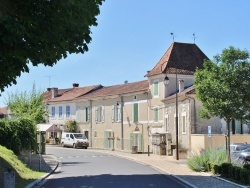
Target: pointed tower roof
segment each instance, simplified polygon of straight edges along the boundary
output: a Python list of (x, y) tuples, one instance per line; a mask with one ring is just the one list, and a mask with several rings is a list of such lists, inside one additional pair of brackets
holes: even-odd
[(209, 59), (208, 58), (199, 48), (196, 44), (174, 42), (171, 45), (159, 61), (152, 70), (148, 72), (145, 76), (148, 77), (164, 73), (175, 74), (177, 68), (177, 74), (193, 75), (197, 67), (201, 68), (205, 59)]

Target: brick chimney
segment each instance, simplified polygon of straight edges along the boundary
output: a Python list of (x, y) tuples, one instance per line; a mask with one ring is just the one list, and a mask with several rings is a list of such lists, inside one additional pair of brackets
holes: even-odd
[(77, 83), (73, 83), (73, 88), (78, 88), (79, 86), (79, 84)]
[(54, 98), (58, 96), (58, 88), (51, 88), (52, 94), (52, 98)]
[(184, 80), (180, 79), (179, 80), (179, 93), (183, 91), (184, 89)]

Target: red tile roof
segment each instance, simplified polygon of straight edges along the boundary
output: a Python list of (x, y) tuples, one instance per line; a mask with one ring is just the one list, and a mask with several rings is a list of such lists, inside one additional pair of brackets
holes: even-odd
[(53, 98), (52, 97), (52, 91), (46, 91), (44, 95), (44, 97), (45, 101), (50, 102), (68, 101), (69, 101), (81, 96), (93, 91), (94, 91), (103, 87), (104, 86), (98, 85), (92, 85), (94, 86), (80, 87), (76, 87), (68, 89), (58, 89), (58, 93), (57, 97)]
[(0, 109), (0, 114), (2, 114), (7, 115), (8, 113), (8, 106), (6, 106), (1, 108)]
[(142, 80), (144, 81), (140, 81), (131, 83), (127, 83), (119, 85), (115, 85), (106, 87), (104, 87), (93, 92), (87, 94), (80, 97), (77, 97), (77, 99), (88, 99), (98, 97), (104, 97), (118, 95), (133, 93), (138, 92), (144, 91), (148, 91), (149, 87), (149, 84), (147, 80)]
[(175, 74), (177, 70), (177, 74), (193, 75), (193, 74), (197, 67), (201, 68), (203, 63), (205, 59), (209, 58), (200, 50), (196, 44), (181, 43), (175, 42), (171, 44), (171, 45), (159, 61), (151, 71), (144, 76), (148, 77), (164, 73)]

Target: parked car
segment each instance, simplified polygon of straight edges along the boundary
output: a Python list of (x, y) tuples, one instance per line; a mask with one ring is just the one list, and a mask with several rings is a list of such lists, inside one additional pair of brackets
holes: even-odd
[(235, 144), (231, 144), (230, 147), (230, 151), (233, 153), (237, 153), (250, 147), (250, 144), (244, 143), (233, 143)]
[(85, 135), (81, 133), (76, 133), (64, 132), (63, 131), (61, 140), (61, 144), (63, 147), (67, 146), (75, 148), (78, 148), (79, 147), (87, 149), (89, 145), (89, 142)]
[(237, 153), (238, 158), (244, 161), (242, 162), (244, 163), (249, 163), (250, 161), (250, 147)]

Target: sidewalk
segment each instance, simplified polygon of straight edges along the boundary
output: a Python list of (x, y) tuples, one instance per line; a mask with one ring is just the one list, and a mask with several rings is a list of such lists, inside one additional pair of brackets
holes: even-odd
[[(135, 161), (142, 164), (149, 166), (158, 170), (162, 173), (169, 174), (181, 181), (194, 188), (220, 188), (224, 187), (229, 188), (246, 188), (249, 186), (242, 186), (234, 183), (215, 176), (209, 173), (195, 172), (191, 170), (187, 167), (187, 159), (174, 160), (172, 156), (161, 156), (153, 154), (147, 155), (149, 154), (133, 154), (121, 151), (102, 150), (94, 149), (89, 148), (89, 149), (83, 151), (92, 152), (96, 152), (103, 153), (116, 156)], [(30, 188), (35, 187), (36, 184), (42, 181), (52, 173), (54, 172), (58, 165), (57, 159), (52, 155), (42, 155), (44, 161), (43, 165), (47, 168), (50, 166), (50, 172), (40, 179), (25, 188)]]

